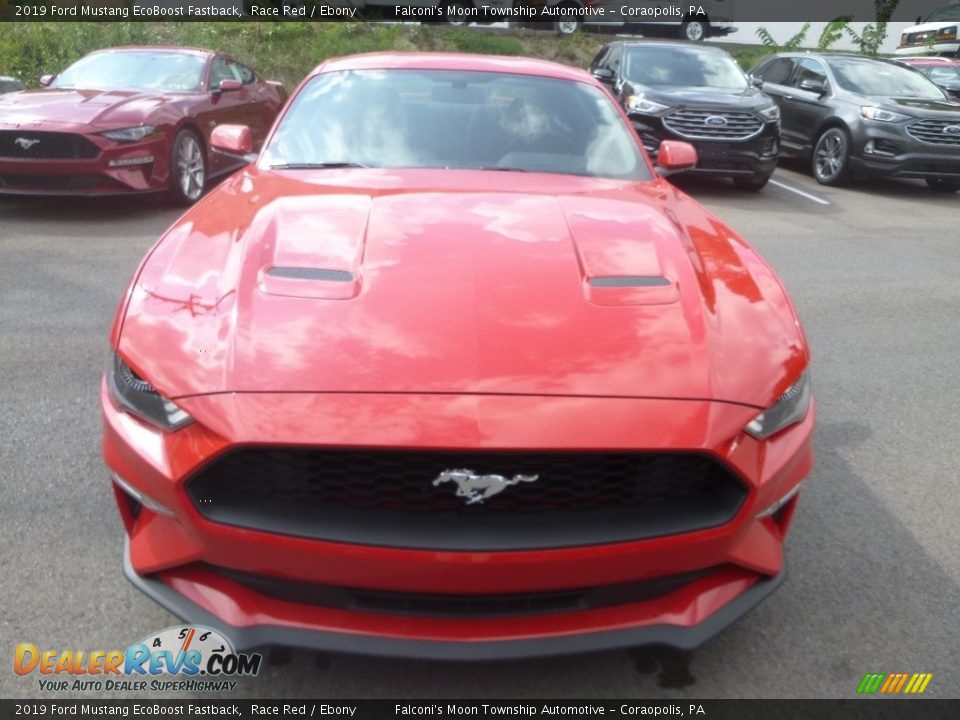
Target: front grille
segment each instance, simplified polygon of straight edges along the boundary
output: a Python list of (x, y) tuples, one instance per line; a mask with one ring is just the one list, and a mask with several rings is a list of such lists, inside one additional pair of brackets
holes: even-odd
[(112, 178), (100, 174), (67, 176), (37, 175), (0, 174), (0, 188), (15, 190), (45, 192), (80, 192), (90, 190), (129, 189)]
[[(186, 483), (197, 511), (211, 521), (269, 532), (339, 542), (396, 547), (460, 550), (495, 550), (561, 547), (618, 542), (681, 533), (724, 524), (734, 517), (746, 494), (744, 486), (726, 467), (706, 455), (675, 453), (493, 452), (477, 451), (396, 451), (283, 448), (246, 448), (232, 451), (207, 466)], [(433, 485), (441, 472), (461, 468), (483, 475), (499, 475), (517, 482), (479, 502), (466, 504), (467, 497), (456, 497), (458, 486), (453, 480)]]
[(15, 159), (95, 159), (100, 153), (100, 149), (88, 139), (80, 135), (70, 133), (0, 130), (0, 158)]
[[(960, 147), (960, 117), (955, 120), (934, 120), (930, 119), (910, 124), (905, 128), (912, 137), (922, 142), (942, 146)], [(949, 128), (949, 131), (944, 131)]]
[(684, 138), (737, 141), (749, 139), (762, 131), (763, 123), (754, 113), (684, 109), (677, 111), (665, 117), (662, 122), (667, 129)]
[(220, 575), (260, 595), (294, 603), (349, 611), (435, 617), (464, 618), (504, 617), (581, 611), (644, 602), (667, 595), (719, 570), (722, 566), (680, 574), (620, 584), (567, 590), (489, 595), (467, 594), (436, 594), (388, 591), (342, 587), (287, 579), (201, 564), (202, 569)]

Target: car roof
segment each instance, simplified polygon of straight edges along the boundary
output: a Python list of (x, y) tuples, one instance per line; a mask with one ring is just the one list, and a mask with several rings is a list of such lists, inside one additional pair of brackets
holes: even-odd
[(145, 51), (206, 56), (218, 54), (214, 51), (200, 48), (163, 45), (132, 45), (128, 46), (120, 46), (100, 49), (89, 53), (94, 54), (113, 52), (118, 52)]
[(557, 63), (530, 58), (460, 53), (394, 52), (379, 52), (346, 56), (327, 60), (312, 71), (311, 76), (324, 72), (349, 70), (386, 69), (415, 69), (496, 72), (531, 75), (559, 79), (595, 83), (586, 71)]
[(960, 64), (960, 60), (942, 57), (901, 57), (896, 59), (900, 62), (914, 64), (944, 64), (951, 65)]
[(634, 47), (656, 46), (657, 47), (670, 47), (680, 49), (691, 49), (699, 51), (706, 51), (727, 54), (726, 50), (719, 46), (671, 40), (651, 39), (653, 40), (626, 40), (616, 41), (608, 44), (613, 45), (622, 44), (625, 48)]

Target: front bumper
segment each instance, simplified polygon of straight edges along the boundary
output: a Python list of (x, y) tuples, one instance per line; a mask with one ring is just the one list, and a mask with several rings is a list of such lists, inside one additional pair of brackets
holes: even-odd
[(906, 133), (903, 125), (883, 125), (879, 123), (872, 123), (854, 138), (855, 150), (851, 157), (851, 167), (855, 175), (862, 176), (897, 177), (921, 179), (938, 178), (954, 180), (960, 180), (960, 145), (935, 145), (921, 142)]
[[(96, 133), (91, 133), (86, 126), (33, 126), (25, 124), (16, 128), (15, 133), (23, 136), (26, 141), (38, 140), (37, 148), (42, 147), (47, 134), (76, 137), (90, 152), (81, 157), (30, 157), (32, 149), (0, 156), (0, 194), (15, 195), (87, 196), (153, 192), (165, 190), (168, 184), (169, 170), (169, 140), (162, 134), (139, 142), (123, 143), (112, 141)], [(0, 131), (11, 132), (11, 128), (0, 125)]]
[[(152, 500), (172, 510), (171, 516), (142, 505), (134, 514), (128, 493), (114, 486), (127, 535), (126, 574), (136, 586), (180, 618), (219, 629), (240, 648), (281, 644), (336, 651), (429, 658), (487, 659), (556, 654), (647, 644), (691, 648), (707, 640), (771, 593), (783, 579), (783, 541), (795, 509), (796, 497), (769, 518), (756, 516), (796, 487), (812, 466), (813, 406), (804, 422), (760, 444), (739, 431), (756, 412), (753, 408), (695, 401), (645, 401), (499, 397), (475, 399), (486, 418), (484, 443), (492, 447), (570, 448), (573, 440), (558, 436), (557, 428), (576, 428), (577, 447), (586, 449), (687, 448), (714, 453), (746, 481), (750, 491), (733, 519), (723, 525), (689, 533), (629, 542), (539, 550), (468, 551), (427, 550), (334, 542), (270, 533), (208, 521), (188, 497), (185, 482), (228, 449), (259, 444), (455, 447), (462, 444), (463, 423), (450, 422), (449, 410), (462, 408), (464, 397), (237, 395), (189, 398), (177, 402), (200, 421), (173, 433), (162, 433), (115, 409), (103, 389), (104, 456), (111, 471)], [(459, 598), (508, 596), (611, 586), (691, 573), (694, 578), (666, 593), (637, 601), (565, 611), (468, 616), (340, 607), (262, 593), (228, 575), (233, 572), (395, 595), (430, 593)], [(582, 423), (584, 408), (600, 402), (617, 413), (626, 431), (611, 438), (608, 428)], [(392, 418), (392, 422), (343, 423), (345, 410), (360, 418)], [(529, 422), (534, 404), (553, 421), (549, 424)], [(282, 426), (257, 421), (268, 414), (286, 419)], [(408, 437), (411, 418), (417, 418), (417, 440)], [(665, 416), (679, 419), (665, 430)]]
[(698, 165), (687, 173), (728, 177), (752, 177), (769, 176), (775, 169), (778, 161), (780, 136), (777, 122), (765, 123), (761, 132), (754, 137), (741, 141), (719, 141), (692, 139), (673, 132), (664, 126), (659, 117), (631, 113), (629, 117), (651, 159), (656, 163), (657, 151), (661, 140), (675, 140), (691, 143), (698, 151)]

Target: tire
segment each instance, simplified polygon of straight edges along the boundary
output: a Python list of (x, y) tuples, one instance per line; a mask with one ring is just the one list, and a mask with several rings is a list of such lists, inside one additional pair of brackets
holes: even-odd
[(811, 171), (818, 183), (830, 186), (844, 185), (850, 178), (850, 170), (849, 166), (851, 141), (848, 133), (843, 128), (833, 127), (824, 131), (815, 143), (811, 159)]
[(679, 35), (680, 39), (695, 42), (701, 42), (706, 39), (709, 23), (705, 21), (684, 21), (680, 27)]
[(179, 205), (192, 205), (202, 196), (208, 179), (207, 174), (206, 159), (202, 142), (195, 130), (185, 129), (178, 132), (171, 147), (169, 191), (172, 201)]
[(928, 187), (935, 191), (947, 193), (954, 193), (960, 190), (960, 181), (949, 180), (942, 178), (928, 178), (926, 181)]
[(735, 186), (742, 190), (754, 192), (760, 191), (768, 182), (771, 176), (769, 175), (755, 175), (751, 176), (734, 176), (732, 179)]
[(577, 20), (562, 20), (554, 23), (555, 34), (567, 36), (572, 35), (579, 31), (581, 26), (581, 21)]
[(473, 8), (473, 5), (462, 0), (441, 0), (439, 6), (442, 11), (442, 21), (446, 24), (452, 26), (466, 26), (470, 21), (461, 18), (468, 17), (465, 12), (462, 14), (448, 14), (448, 8), (453, 7), (461, 8), (465, 11)]

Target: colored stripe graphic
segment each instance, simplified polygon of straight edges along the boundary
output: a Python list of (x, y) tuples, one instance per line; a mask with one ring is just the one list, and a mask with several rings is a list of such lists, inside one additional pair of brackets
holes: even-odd
[(883, 694), (923, 694), (933, 677), (933, 673), (866, 673), (857, 688), (857, 693), (866, 694), (878, 693)]

